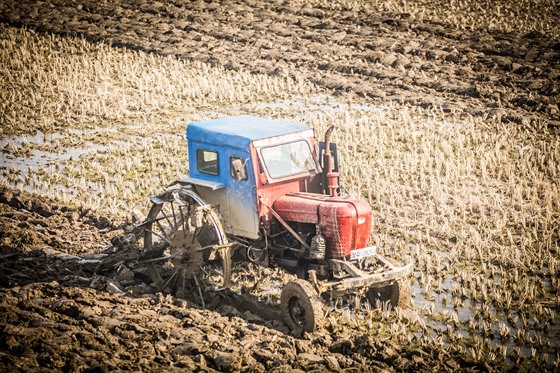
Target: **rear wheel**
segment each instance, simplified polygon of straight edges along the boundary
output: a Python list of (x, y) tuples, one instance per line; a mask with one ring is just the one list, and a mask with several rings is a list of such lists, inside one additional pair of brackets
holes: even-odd
[(300, 279), (292, 282), (289, 282), (283, 287), (281, 295), (281, 310), (282, 316), (286, 324), (295, 332), (299, 334), (306, 332), (313, 332), (318, 326), (323, 318), (322, 303), (317, 292), (309, 282)]
[(231, 273), (231, 259), (230, 246), (217, 214), (198, 194), (187, 188), (169, 190), (152, 199), (153, 205), (143, 226), (144, 230), (144, 252), (140, 261), (147, 264), (149, 276), (158, 291), (173, 293), (178, 296), (191, 298), (201, 306), (207, 308), (214, 300), (213, 291), (229, 285)]

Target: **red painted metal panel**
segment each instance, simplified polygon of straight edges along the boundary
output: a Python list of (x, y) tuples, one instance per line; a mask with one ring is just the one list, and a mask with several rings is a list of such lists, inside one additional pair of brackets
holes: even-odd
[(323, 203), (325, 195), (302, 193), (290, 193), (290, 194), (282, 196), (276, 199), (273, 206), (274, 210), (286, 221), (293, 221), (297, 222), (319, 224), (319, 213), (318, 208), (321, 203)]
[(335, 259), (348, 258), (352, 250), (366, 247), (368, 242), (371, 224), (371, 208), (367, 202), (351, 198), (336, 197), (322, 204), (319, 208), (320, 223), (319, 223), (327, 242), (327, 250), (326, 257), (330, 259)]
[(318, 224), (322, 231), (327, 243), (326, 258), (331, 259), (348, 258), (352, 250), (367, 247), (370, 232), (372, 212), (368, 202), (348, 197), (333, 197), (326, 195), (306, 193), (290, 193), (276, 199), (273, 206), (274, 210), (285, 220), (306, 223)]
[[(260, 165), (258, 151), (251, 142), (250, 149), (251, 157), (253, 164), (253, 168), (255, 175), (257, 194), (260, 203), (258, 207), (260, 220), (264, 222), (271, 220), (271, 215), (266, 206), (272, 206), (276, 199), (289, 193), (298, 192), (320, 192), (320, 174), (300, 176), (288, 177), (282, 179), (270, 180), (265, 171)], [(313, 138), (309, 138), (308, 141), (314, 150), (315, 143)]]
[[(358, 218), (357, 223), (356, 232), (356, 236), (355, 249), (363, 248), (369, 246), (369, 237), (371, 232), (372, 220), (372, 209), (370, 205), (365, 201), (361, 200), (357, 200), (357, 202), (353, 204), (356, 208)], [(349, 252), (345, 254), (345, 255), (349, 255)]]

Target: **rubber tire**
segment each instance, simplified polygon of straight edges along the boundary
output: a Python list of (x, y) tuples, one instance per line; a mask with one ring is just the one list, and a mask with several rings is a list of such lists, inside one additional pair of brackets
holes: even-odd
[[(312, 332), (316, 330), (323, 319), (322, 302), (315, 288), (307, 281), (298, 278), (298, 280), (289, 282), (282, 288), (280, 304), (282, 317), (291, 330), (298, 334), (303, 334), (303, 332)], [(301, 313), (299, 316), (295, 313)]]
[(408, 287), (399, 281), (393, 282), (393, 284), (381, 287), (372, 287), (367, 291), (366, 296), (372, 307), (379, 308), (379, 302), (383, 308), (386, 302), (393, 309), (396, 307), (403, 307), (407, 306), (410, 293)]

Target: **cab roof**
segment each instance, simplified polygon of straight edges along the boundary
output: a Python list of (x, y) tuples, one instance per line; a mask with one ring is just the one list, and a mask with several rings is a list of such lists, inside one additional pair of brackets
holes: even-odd
[(305, 125), (291, 123), (283, 121), (248, 115), (240, 115), (189, 123), (187, 127), (186, 133), (188, 141), (194, 141), (217, 145), (226, 145), (239, 148), (247, 149), (252, 141), (293, 133), (300, 132), (310, 129), (310, 127)]

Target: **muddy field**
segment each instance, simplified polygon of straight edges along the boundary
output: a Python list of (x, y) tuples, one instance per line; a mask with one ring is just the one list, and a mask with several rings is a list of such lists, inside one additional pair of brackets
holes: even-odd
[[(105, 271), (100, 265), (106, 255), (134, 245), (126, 238), (138, 218), (102, 212), (3, 187), (0, 194), (0, 371), (162, 371), (380, 371), (452, 371), (460, 368), (485, 371), (521, 368), (527, 370), (558, 369), (559, 357), (557, 256), (560, 245), (557, 228), (549, 229), (547, 268), (539, 278), (526, 263), (518, 268), (527, 285), (536, 278), (547, 285), (535, 291), (544, 298), (535, 305), (543, 312), (527, 322), (528, 307), (508, 325), (489, 316), (488, 328), (473, 326), (479, 333), (456, 335), (468, 325), (487, 322), (474, 316), (454, 320), (448, 315), (434, 317), (439, 323), (448, 322), (445, 340), (414, 313), (374, 311), (356, 318), (334, 309), (318, 333), (293, 337), (268, 303), (254, 305), (225, 295), (215, 310), (202, 310), (187, 300), (161, 295), (128, 272)], [(560, 43), (557, 24), (550, 33), (535, 31), (510, 32), (460, 29), (459, 25), (420, 19), (405, 12), (383, 11), (365, 5), (358, 11), (337, 3), (311, 6), (299, 1), (195, 2), (152, 2), (144, 1), (93, 2), (81, 1), (3, 1), (0, 5), (0, 21), (5, 24), (63, 36), (83, 36), (91, 42), (101, 41), (129, 49), (203, 62), (232, 71), (291, 78), (317, 85), (314, 92), (376, 107), (393, 103), (451, 116), (456, 120), (473, 117), (534, 128), (536, 140), (521, 150), (540, 143), (552, 155), (541, 164), (555, 163), (559, 143), (537, 131), (556, 131), (560, 123)], [(410, 305), (428, 315), (436, 302), (441, 308), (440, 290), (429, 290), (436, 276), (425, 262), (425, 275), (417, 268), (414, 292), (425, 286), (428, 300)], [(480, 335), (493, 342), (504, 338), (504, 357), (477, 339)], [(147, 147), (135, 138), (146, 135), (138, 130), (127, 139), (115, 136), (116, 141)], [(545, 222), (551, 226), (560, 213), (552, 201)], [(3, 127), (1, 134), (26, 133), (26, 123), (19, 123), (19, 128)], [(497, 328), (525, 325), (527, 334), (507, 330), (505, 338)], [(533, 8), (545, 20), (559, 7)], [(496, 273), (511, 272), (511, 262), (496, 263)], [(2, 162), (20, 158), (3, 156), (17, 152), (3, 143)], [(465, 278), (472, 288), (481, 284), (476, 274)], [(58, 137), (68, 124), (58, 122), (52, 125)], [(462, 293), (454, 284), (447, 284), (449, 293)], [(175, 134), (183, 130), (183, 122), (168, 131)], [(8, 184), (8, 174), (3, 166), (2, 184)], [(399, 225), (389, 219), (380, 223), (387, 227)], [(406, 333), (402, 333), (393, 326), (406, 324)], [(105, 143), (98, 154), (111, 153)], [(467, 347), (457, 348), (455, 343), (462, 340)], [(557, 188), (557, 178), (550, 176), (551, 184)], [(499, 312), (502, 302), (490, 305)], [(2, 124), (9, 115), (1, 112)], [(524, 300), (515, 299), (521, 310)], [(203, 107), (213, 114), (219, 109)], [(445, 240), (456, 244), (457, 236)], [(167, 143), (182, 143), (175, 138)]]
[(451, 370), (459, 367), (488, 368), (441, 349), (428, 346), (397, 345), (386, 337), (378, 338), (327, 322), (320, 332), (299, 337), (293, 336), (282, 322), (275, 320), (273, 312), (263, 312), (271, 306), (262, 302), (260, 309), (224, 298), (213, 311), (199, 309), (185, 300), (163, 295), (146, 286), (139, 280), (122, 274), (116, 277), (99, 270), (99, 259), (126, 246), (122, 239), (132, 226), (113, 217), (100, 216), (91, 211), (64, 207), (46, 199), (33, 197), (24, 193), (1, 190), (0, 195), (0, 308), (0, 370), (5, 371), (99, 371), (122, 370), (233, 371), (282, 372), (298, 370), (331, 371), (426, 370), (430, 369)]

